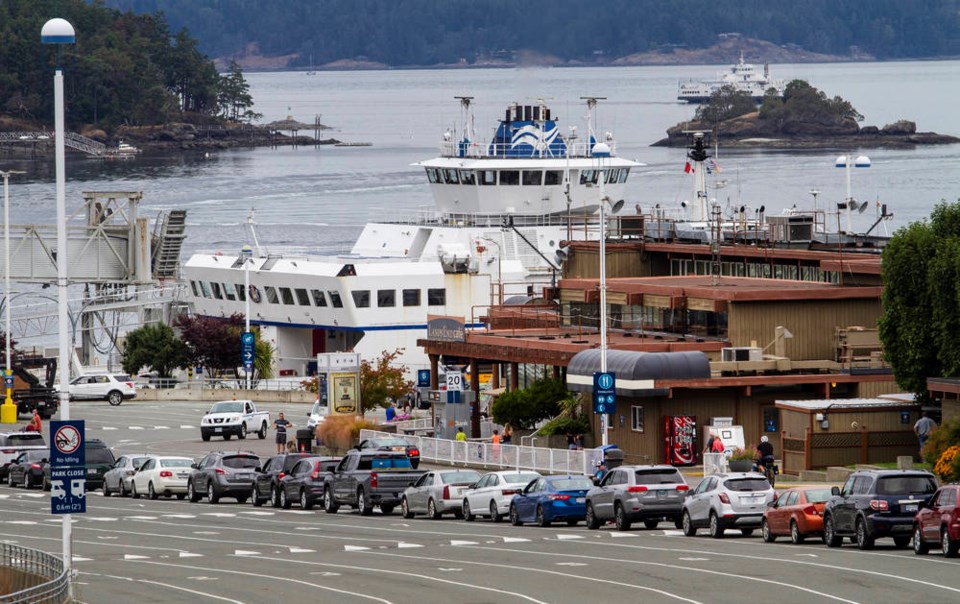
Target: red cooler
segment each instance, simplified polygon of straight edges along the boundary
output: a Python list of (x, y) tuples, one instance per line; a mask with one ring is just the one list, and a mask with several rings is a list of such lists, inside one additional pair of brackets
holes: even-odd
[(696, 461), (696, 416), (664, 416), (664, 458), (666, 463), (675, 466), (685, 466), (694, 465)]

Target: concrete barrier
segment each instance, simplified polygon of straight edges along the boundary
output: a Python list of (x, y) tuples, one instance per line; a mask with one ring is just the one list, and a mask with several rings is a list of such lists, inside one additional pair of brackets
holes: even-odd
[(845, 467), (828, 467), (826, 473), (828, 482), (833, 482), (842, 483), (846, 481), (850, 474), (851, 474), (855, 471)]
[(234, 399), (249, 400), (256, 402), (312, 404), (316, 399), (316, 394), (304, 391), (294, 390), (258, 390), (182, 388), (164, 389), (145, 388), (137, 390), (136, 398), (123, 403), (143, 401), (147, 402), (170, 401), (210, 402)]
[(801, 470), (799, 474), (799, 482), (828, 482), (827, 472), (823, 471), (807, 470)]

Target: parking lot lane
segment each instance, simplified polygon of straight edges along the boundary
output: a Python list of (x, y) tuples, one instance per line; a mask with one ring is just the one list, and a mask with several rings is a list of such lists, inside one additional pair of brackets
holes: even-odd
[[(86, 579), (103, 580), (109, 581), (113, 580), (125, 582), (130, 584), (130, 592), (128, 596), (131, 601), (143, 602), (155, 598), (159, 601), (165, 602), (178, 601), (184, 593), (191, 595), (190, 602), (210, 600), (235, 604), (245, 604), (243, 601), (199, 590), (157, 581), (95, 573), (79, 572), (79, 587), (76, 594), (79, 601), (89, 601), (89, 594), (84, 594), (83, 585), (91, 585)], [(174, 600), (164, 596), (161, 590), (150, 589), (148, 598), (144, 599), (144, 586), (159, 587), (179, 592)], [(114, 589), (110, 596), (115, 598), (120, 595)]]

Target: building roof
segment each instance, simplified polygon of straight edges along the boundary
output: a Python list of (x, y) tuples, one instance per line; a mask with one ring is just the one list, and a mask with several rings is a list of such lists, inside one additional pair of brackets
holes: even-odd
[(806, 411), (840, 411), (856, 409), (870, 409), (889, 408), (893, 409), (905, 407), (919, 407), (919, 403), (912, 401), (904, 401), (876, 398), (859, 398), (855, 399), (831, 399), (809, 400), (778, 400), (775, 404), (776, 408)]
[[(668, 390), (655, 388), (655, 379), (685, 379), (690, 378), (709, 379), (711, 375), (709, 360), (703, 352), (697, 351), (652, 353), (618, 350), (607, 350), (607, 371), (616, 374), (616, 388), (617, 394), (628, 396), (651, 396), (667, 394)], [(584, 392), (592, 391), (594, 373), (600, 371), (601, 363), (601, 351), (597, 349), (587, 349), (576, 354), (570, 361), (567, 371), (567, 385), (570, 390)]]

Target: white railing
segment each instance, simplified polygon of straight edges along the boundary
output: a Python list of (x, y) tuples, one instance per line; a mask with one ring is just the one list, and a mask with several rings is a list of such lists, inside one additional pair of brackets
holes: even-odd
[(393, 423), (397, 428), (397, 433), (402, 433), (410, 431), (425, 430), (433, 430), (433, 421), (429, 418), (424, 418), (420, 419), (402, 420)]
[(403, 434), (392, 435), (374, 430), (361, 430), (360, 440), (398, 436), (419, 449), (421, 459), (432, 462), (470, 465), (487, 469), (530, 470), (554, 474), (574, 474), (593, 475), (598, 461), (602, 458), (602, 452), (598, 449), (571, 450), (474, 441), (458, 441)]

